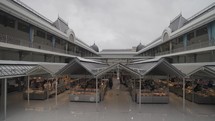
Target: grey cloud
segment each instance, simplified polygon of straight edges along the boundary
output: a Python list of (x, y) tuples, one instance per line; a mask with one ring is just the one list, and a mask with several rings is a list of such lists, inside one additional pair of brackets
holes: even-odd
[(215, 0), (155, 0), (91, 0), (36, 0), (21, 0), (34, 9), (53, 21), (55, 21), (58, 15), (58, 14), (67, 21), (69, 22), (69, 26), (74, 30), (78, 38), (82, 39), (85, 42), (90, 45), (96, 42), (100, 49), (121, 48), (130, 48), (138, 45), (140, 41), (144, 44), (148, 43), (156, 38), (161, 35), (162, 31), (168, 26), (170, 21), (181, 12), (184, 17), (186, 18), (191, 16), (200, 10), (211, 4)]

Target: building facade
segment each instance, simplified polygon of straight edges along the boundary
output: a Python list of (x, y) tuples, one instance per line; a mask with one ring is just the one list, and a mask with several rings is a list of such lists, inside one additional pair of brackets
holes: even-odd
[(55, 23), (49, 20), (20, 1), (18, 0), (5, 0), (0, 2), (0, 60), (30, 61), (45, 62), (68, 62), (75, 57), (81, 57), (93, 59), (99, 59), (108, 63), (112, 64), (120, 62), (125, 64), (136, 60), (147, 59), (158, 57), (163, 57), (172, 63), (187, 63), (210, 62), (215, 62), (215, 2), (186, 20), (181, 13), (169, 23), (171, 24), (163, 31), (162, 35), (147, 45), (145, 46), (140, 43), (138, 46), (132, 49), (112, 49), (99, 51), (98, 45), (94, 44), (91, 47), (76, 37), (74, 32), (62, 18), (58, 17)]
[(169, 26), (165, 29), (160, 37), (146, 46), (145, 48), (139, 51), (138, 52), (137, 56), (145, 56), (164, 57), (168, 59), (171, 63), (188, 63), (209, 62), (214, 62), (215, 60), (215, 3), (214, 3), (187, 19), (184, 18), (181, 14), (171, 21)]
[(98, 56), (96, 51), (91, 48), (86, 44), (75, 36), (75, 34), (72, 29), (69, 28), (67, 23), (60, 17), (54, 22), (49, 20), (32, 9), (20, 1), (16, 0), (4, 0), (0, 2), (0, 60), (9, 60), (28, 61), (51, 62), (69, 62), (73, 58), (77, 56), (84, 57)]

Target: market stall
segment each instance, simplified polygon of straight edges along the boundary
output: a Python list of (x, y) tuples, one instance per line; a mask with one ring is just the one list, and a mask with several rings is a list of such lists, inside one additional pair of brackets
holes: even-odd
[(9, 84), (8, 83), (8, 79), (15, 78), (17, 78), (25, 76), (25, 73), (36, 66), (37, 65), (31, 64), (23, 64), (12, 63), (8, 64), (0, 64), (0, 77), (1, 89), (0, 94), (1, 92), (1, 103), (0, 107), (4, 108), (3, 109), (2, 113), (0, 113), (4, 120), (5, 119), (6, 121), (7, 113), (7, 99), (8, 91), (10, 91), (6, 89), (8, 89), (8, 85), (11, 85)]
[[(23, 93), (23, 97), (24, 99), (28, 99), (28, 92), (29, 94), (29, 99), (34, 100), (38, 100), (42, 99), (40, 100), (46, 99), (51, 96), (55, 94), (56, 92), (56, 79), (40, 77), (40, 76), (38, 77), (34, 77), (29, 80), (30, 86), (29, 85), (29, 90), (26, 89)], [(63, 85), (59, 86), (57, 87), (60, 88), (63, 86)]]
[[(169, 92), (167, 83), (162, 82), (167, 80), (160, 80), (146, 79), (141, 82), (141, 103), (169, 103)], [(139, 82), (135, 81), (137, 82), (131, 83), (131, 88), (130, 93), (134, 101), (139, 103), (138, 101), (140, 97), (139, 93), (138, 92)]]
[[(147, 61), (137, 62), (127, 65), (131, 68), (140, 72), (142, 76), (142, 81), (141, 83), (135, 82), (130, 82), (130, 89), (132, 98), (135, 102), (140, 103), (169, 103), (169, 92), (168, 81), (170, 77), (177, 77), (183, 80), (184, 76), (180, 71), (163, 59), (153, 59), (155, 60)], [(138, 90), (138, 87), (141, 87), (141, 91)], [(140, 100), (141, 97), (141, 102)]]
[(59, 75), (63, 76), (67, 75), (69, 80), (71, 80), (70, 83), (70, 92), (69, 97), (70, 101), (81, 102), (98, 102), (103, 100), (106, 91), (107, 85), (107, 80), (99, 80), (97, 84), (97, 82), (95, 78), (95, 74), (97, 71), (107, 67), (108, 65), (105, 63), (100, 62), (86, 59), (80, 58), (75, 58), (66, 66), (60, 70), (58, 71), (57, 75)]
[[(186, 89), (185, 98), (190, 101), (200, 104), (215, 104), (215, 83), (215, 66), (213, 65), (203, 65), (205, 66), (201, 66), (189, 72), (185, 71), (183, 72), (187, 72), (187, 77), (185, 87)], [(180, 96), (181, 96), (179, 92), (180, 92), (183, 90), (180, 88), (181, 84), (179, 83), (171, 82), (172, 92)], [(182, 68), (177, 65), (176, 67), (181, 68), (182, 71), (187, 69), (185, 68), (187, 67)], [(176, 86), (177, 85), (179, 86)], [(176, 88), (177, 87), (179, 88)]]
[(40, 99), (38, 100), (43, 99), (41, 100), (49, 98), (51, 96), (56, 95), (60, 93), (65, 91), (64, 79), (63, 81), (62, 78), (57, 78), (53, 75), (55, 74), (54, 72), (49, 70), (50, 69), (41, 65), (34, 68), (33, 68), (26, 73), (27, 76), (28, 74), (28, 81), (26, 89), (23, 93), (23, 98), (28, 100), (30, 99), (35, 100)]
[(108, 80), (106, 79), (99, 80), (98, 85), (98, 92), (97, 96), (95, 95), (96, 91), (96, 83), (95, 79), (91, 79), (91, 80), (84, 81), (80, 81), (83, 83), (79, 83), (73, 88), (71, 88), (70, 97), (70, 101), (74, 101), (93, 102), (95, 102), (97, 99), (99, 102), (103, 100), (104, 98), (105, 92), (106, 94)]

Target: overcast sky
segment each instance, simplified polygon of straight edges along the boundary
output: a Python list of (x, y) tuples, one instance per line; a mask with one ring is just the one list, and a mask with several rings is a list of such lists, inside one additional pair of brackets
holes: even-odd
[(52, 21), (54, 21), (57, 19), (58, 15), (62, 18), (69, 23), (70, 28), (73, 29), (77, 37), (91, 46), (95, 42), (99, 47), (99, 49), (127, 49), (137, 45), (141, 42), (142, 44), (146, 44), (152, 41), (161, 35), (163, 31), (169, 24), (171, 20), (181, 13), (186, 18), (190, 17), (199, 11), (211, 4), (215, 0), (20, 0), (22, 1)]

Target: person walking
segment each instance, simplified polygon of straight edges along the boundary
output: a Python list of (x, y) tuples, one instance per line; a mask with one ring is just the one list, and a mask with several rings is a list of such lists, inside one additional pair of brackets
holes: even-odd
[(109, 87), (111, 90), (113, 85), (112, 78), (109, 78)]

